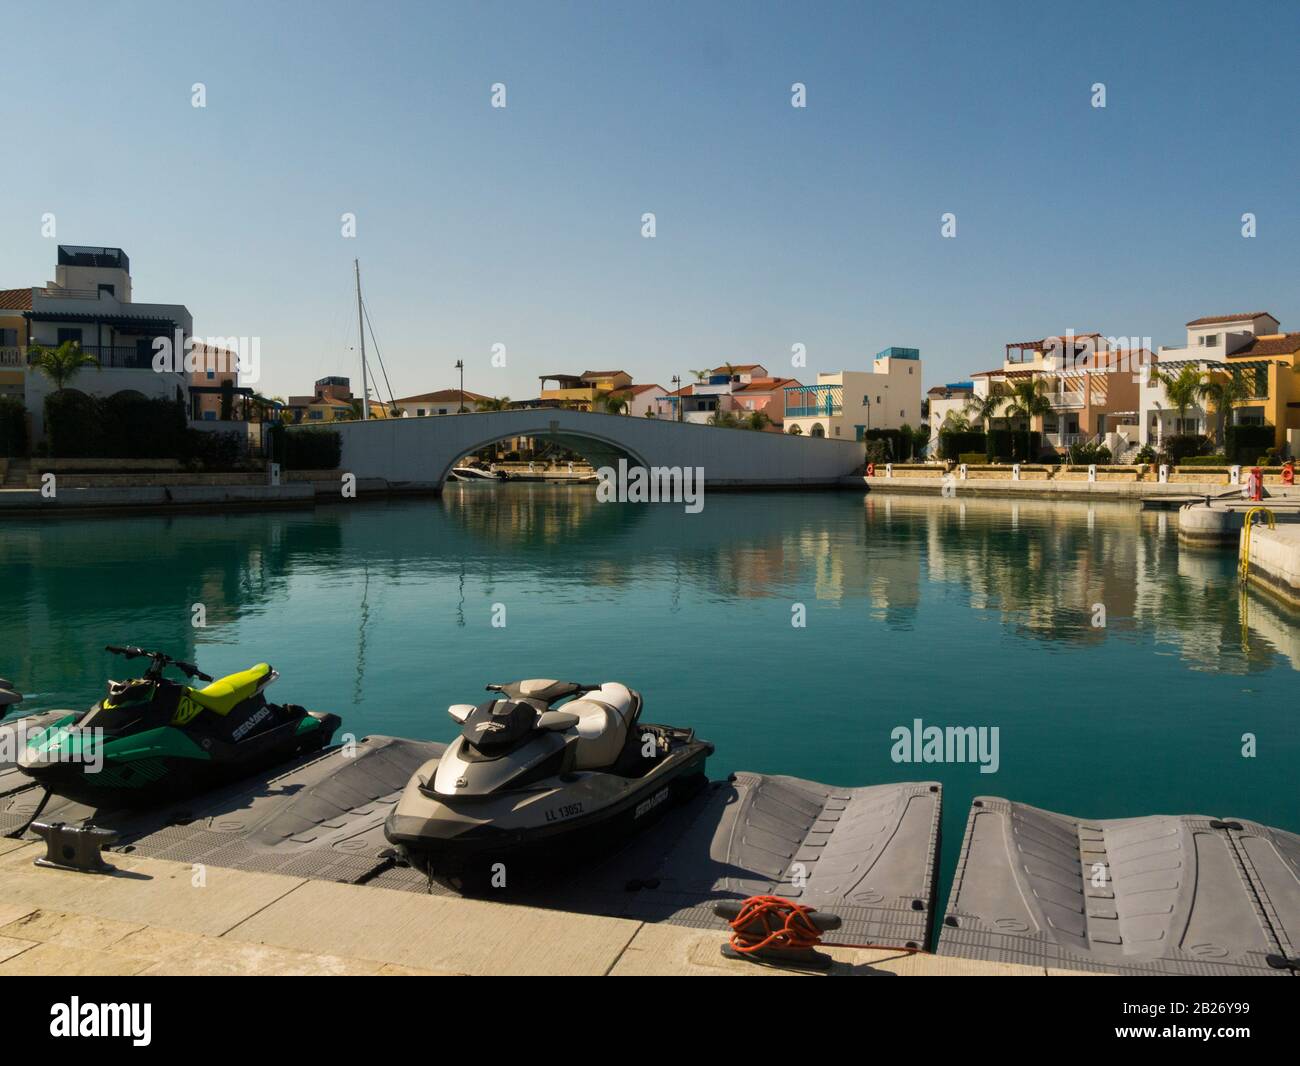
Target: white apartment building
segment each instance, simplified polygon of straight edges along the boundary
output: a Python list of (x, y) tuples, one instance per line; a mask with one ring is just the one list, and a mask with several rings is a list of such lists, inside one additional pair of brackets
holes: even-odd
[(818, 372), (817, 384), (793, 386), (784, 389), (785, 405), (784, 428), (788, 434), (795, 425), (803, 435), (863, 440), (868, 431), (922, 425), (922, 365), (918, 349), (889, 347), (876, 354), (871, 371)]
[[(153, 397), (177, 399), (188, 406), (188, 376), (184, 369), (184, 341), (192, 336), (192, 316), (184, 305), (134, 302), (128, 255), (120, 248), (59, 245), (55, 279), (31, 290), (30, 306), (22, 308), (23, 336), (15, 336), (15, 361), (25, 367), (25, 404), (32, 420), (33, 440), (44, 435), (44, 400), (55, 388), (44, 374), (26, 366), (33, 346), (53, 348), (71, 340), (99, 362), (79, 371), (68, 387), (90, 395), (108, 396), (127, 391)], [(175, 370), (154, 371), (155, 338), (168, 337), (178, 361)]]
[[(1174, 377), (1186, 366), (1201, 371), (1228, 368), (1229, 356), (1254, 344), (1256, 337), (1277, 336), (1280, 326), (1278, 320), (1266, 311), (1241, 314), (1212, 316), (1195, 319), (1186, 324), (1187, 338), (1183, 347), (1161, 347), (1155, 358), (1155, 370)], [(1164, 437), (1174, 435), (1205, 435), (1213, 431), (1214, 415), (1198, 402), (1181, 413), (1169, 401), (1163, 382), (1156, 373), (1143, 374), (1140, 391), (1141, 421), (1140, 442), (1159, 448)], [(1234, 409), (1233, 416), (1239, 422), (1264, 421), (1263, 398), (1257, 407), (1243, 406)], [(1230, 367), (1239, 371), (1263, 367), (1267, 373), (1268, 361), (1258, 363), (1234, 358)]]

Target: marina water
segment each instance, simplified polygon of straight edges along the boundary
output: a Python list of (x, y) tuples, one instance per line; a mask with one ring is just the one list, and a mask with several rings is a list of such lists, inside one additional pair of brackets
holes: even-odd
[[(694, 727), (718, 746), (709, 776), (744, 769), (848, 786), (902, 780), (939, 780), (944, 787), (942, 907), (972, 797), (998, 795), (1093, 819), (1176, 812), (1245, 817), (1298, 832), (1300, 620), (1255, 594), (1239, 597), (1233, 552), (1204, 553), (1178, 547), (1175, 515), (1140, 512), (1134, 504), (929, 497), (846, 492), (711, 494), (698, 515), (672, 505), (600, 504), (591, 486), (451, 484), (441, 499), (357, 500), (300, 511), (5, 521), (0, 538), (0, 671), (28, 692), (24, 710), (88, 706), (124, 668), (102, 645), (132, 643), (165, 650), (217, 676), (266, 660), (282, 674), (270, 698), (342, 714), (345, 731), (451, 739), (448, 703), (482, 701), (484, 684), (531, 677), (622, 681), (644, 693), (647, 720)], [(963, 761), (899, 762), (893, 731), (929, 727), (997, 730), (997, 772), (984, 773), (973, 749)]]

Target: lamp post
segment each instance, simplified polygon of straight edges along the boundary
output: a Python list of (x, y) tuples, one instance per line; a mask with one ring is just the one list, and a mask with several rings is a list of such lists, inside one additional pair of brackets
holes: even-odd
[(458, 369), (460, 377), (459, 386), (459, 408), (458, 413), (465, 413), (464, 397), (463, 378), (464, 365), (462, 360), (457, 360), (454, 367)]
[(676, 409), (677, 421), (681, 421), (681, 413), (682, 397), (680, 393), (681, 379), (679, 375), (675, 375), (669, 380), (674, 386), (674, 392), (676, 395)]

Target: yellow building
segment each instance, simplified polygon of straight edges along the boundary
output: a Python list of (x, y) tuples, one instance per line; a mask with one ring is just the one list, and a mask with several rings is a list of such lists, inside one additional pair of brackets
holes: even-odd
[(1233, 421), (1239, 424), (1255, 423), (1274, 426), (1274, 446), (1285, 451), (1290, 443), (1293, 456), (1300, 445), (1300, 332), (1256, 335), (1251, 342), (1225, 356), (1225, 362), (1230, 369), (1236, 364), (1255, 363), (1247, 372), (1247, 380), (1254, 380), (1255, 395), (1234, 404)]
[(25, 395), (26, 353), (28, 325), (23, 313), (32, 309), (32, 296), (30, 288), (18, 289), (0, 289), (0, 396), (12, 396), (22, 400)]
[[(632, 383), (632, 376), (620, 370), (610, 371), (586, 371), (580, 375), (552, 374), (541, 376), (541, 400), (554, 402), (566, 407), (587, 411), (599, 408), (612, 394), (628, 388)], [(548, 381), (555, 382), (556, 387), (548, 389), (546, 385)]]

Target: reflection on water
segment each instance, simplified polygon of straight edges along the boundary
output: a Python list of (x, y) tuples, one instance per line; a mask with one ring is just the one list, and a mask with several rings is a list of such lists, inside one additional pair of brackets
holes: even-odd
[[(680, 507), (598, 504), (590, 487), (466, 484), (435, 500), (360, 502), (300, 512), (15, 522), (0, 527), (0, 672), (33, 693), (27, 708), (87, 704), (122, 664), (101, 652), (105, 642), (137, 643), (192, 657), (214, 675), (267, 659), (282, 673), (276, 696), (340, 713), (352, 731), (448, 738), (447, 704), (474, 698), (485, 683), (535, 675), (624, 680), (646, 694), (648, 718), (693, 725), (719, 745), (713, 773), (744, 767), (845, 784), (925, 778), (945, 785), (945, 832), (958, 839), (970, 797), (987, 792), (1097, 818), (1164, 810), (1240, 815), (1299, 829), (1290, 773), (1298, 754), (1294, 690), (1300, 654), (1295, 617), (1255, 595), (1246, 602), (1246, 639), (1232, 553), (1194, 553), (1178, 548), (1174, 516), (1122, 504), (821, 493), (710, 494), (702, 514), (686, 516)], [(992, 776), (967, 766), (898, 767), (889, 760), (889, 730), (916, 717), (938, 724), (996, 725), (1001, 729), (1002, 769)], [(1239, 738), (1247, 730), (1259, 736), (1259, 759), (1241, 759)], [(195, 603), (206, 606), (207, 628), (189, 624)], [(790, 625), (796, 603), (807, 607), (806, 629)], [(492, 626), (494, 604), (505, 611), (505, 628)]]

